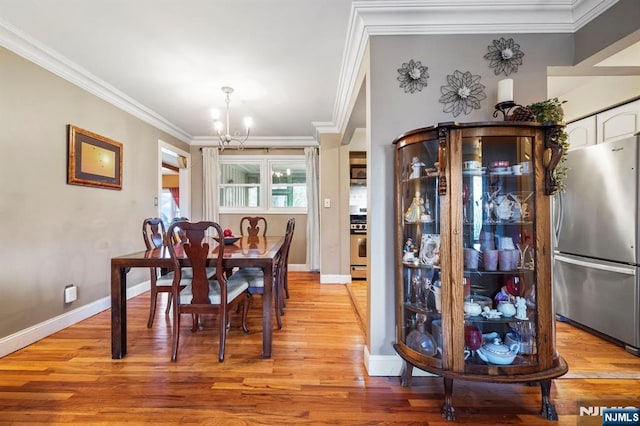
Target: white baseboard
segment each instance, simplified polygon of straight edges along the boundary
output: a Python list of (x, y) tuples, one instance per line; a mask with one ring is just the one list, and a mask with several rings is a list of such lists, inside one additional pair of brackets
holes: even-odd
[(351, 275), (326, 274), (320, 274), (320, 284), (344, 284), (351, 283)]
[[(370, 355), (367, 345), (364, 348), (364, 363), (369, 376), (401, 376), (403, 361), (401, 357), (396, 354), (394, 355)], [(437, 376), (433, 374), (414, 367), (412, 374), (413, 377), (419, 377)]]
[[(40, 340), (61, 330), (86, 319), (111, 307), (111, 297), (108, 296), (64, 313), (60, 315), (0, 339), (0, 358), (14, 352)], [(127, 289), (127, 300), (149, 290), (149, 281), (145, 281)]]
[(288, 270), (294, 272), (307, 272), (308, 270), (306, 264), (289, 264), (288, 266)]

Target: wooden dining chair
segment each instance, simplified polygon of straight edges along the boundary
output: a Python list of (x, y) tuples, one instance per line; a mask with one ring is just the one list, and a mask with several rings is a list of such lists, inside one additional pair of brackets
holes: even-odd
[(295, 229), (295, 218), (290, 218), (287, 223), (286, 235), (290, 235), (290, 240), (287, 246), (284, 263), (283, 278), (283, 286), (286, 298), (289, 299), (288, 277), (289, 251), (292, 242), (293, 236)]
[[(171, 307), (172, 293), (173, 272), (162, 274), (162, 271), (157, 268), (150, 268), (150, 311), (147, 325), (148, 329), (152, 327), (156, 312), (158, 293), (168, 293), (167, 307), (164, 315), (168, 315)], [(148, 250), (162, 247), (166, 236), (164, 224), (160, 218), (146, 218), (143, 222), (142, 229), (143, 237), (147, 251)], [(183, 287), (187, 284), (188, 277), (183, 277)]]
[[(176, 244), (180, 242), (182, 239), (182, 231), (180, 227), (176, 227), (173, 233), (169, 234), (168, 235), (170, 239), (172, 244)], [(186, 217), (178, 217), (171, 219), (169, 225), (170, 227), (173, 223), (180, 222), (188, 221), (190, 220)]]
[(252, 217), (246, 216), (241, 218), (240, 223), (240, 232), (241, 236), (258, 236), (260, 233), (260, 226), (262, 226), (262, 236), (266, 236), (267, 230), (267, 222), (265, 217), (258, 216)]
[[(260, 233), (261, 227), (262, 225), (262, 236), (266, 236), (267, 228), (267, 222), (265, 217), (257, 216), (249, 217), (251, 216), (246, 216), (241, 218), (240, 223), (240, 236), (257, 237)], [(261, 268), (251, 267), (242, 267), (241, 269), (245, 269), (252, 273), (257, 273), (261, 272)]]
[[(228, 320), (234, 306), (242, 305), (242, 327), (245, 332), (249, 331), (246, 323), (248, 303), (248, 282), (235, 274), (227, 279), (223, 271), (223, 261), (225, 245), (216, 243), (215, 238), (223, 239), (223, 230), (217, 223), (208, 221), (198, 222), (189, 222), (184, 221), (172, 223), (167, 231), (171, 236), (179, 226), (182, 238), (179, 244), (169, 245), (169, 251), (175, 273), (172, 287), (173, 297), (173, 341), (171, 361), (176, 362), (179, 344), (180, 326), (180, 319), (183, 314), (190, 314), (195, 317), (205, 314), (212, 313), (216, 314), (220, 337), (218, 361), (222, 362), (224, 357)], [(180, 291), (180, 282), (182, 271), (179, 261), (183, 256), (187, 257), (192, 267), (193, 277), (190, 285)], [(215, 279), (209, 279), (206, 272), (207, 259), (214, 256), (216, 269)], [(192, 327), (193, 332), (198, 331), (199, 321), (194, 319)]]
[[(167, 234), (170, 239), (171, 244), (177, 244), (185, 239), (184, 231), (179, 227), (174, 227), (174, 231)], [(192, 278), (192, 270), (188, 267), (183, 267), (182, 272), (183, 278)], [(215, 276), (216, 268), (214, 267), (207, 267), (206, 269), (208, 278), (212, 278)], [(171, 220), (170, 225), (177, 222), (187, 222), (190, 220), (186, 217), (176, 217)]]
[[(273, 274), (274, 309), (278, 328), (282, 329), (282, 321), (281, 317), (284, 313), (285, 303), (284, 299), (287, 270), (288, 255), (295, 227), (295, 218), (290, 218), (287, 224), (284, 241), (277, 254)], [(249, 294), (264, 294), (264, 271), (260, 268), (241, 268), (233, 275), (249, 282)]]

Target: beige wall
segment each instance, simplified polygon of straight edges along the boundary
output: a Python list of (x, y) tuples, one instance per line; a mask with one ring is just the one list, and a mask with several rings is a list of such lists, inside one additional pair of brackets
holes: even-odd
[[(320, 137), (319, 165), (320, 175), (320, 201), (319, 205), (320, 211), (320, 244), (321, 248), (320, 271), (323, 276), (334, 275), (349, 275), (349, 253), (344, 251), (349, 249), (348, 242), (349, 231), (348, 224), (348, 191), (344, 191), (349, 181), (345, 173), (348, 166), (348, 148), (341, 145), (340, 135), (334, 134), (325, 134)], [(330, 207), (324, 207), (325, 200), (329, 200)], [(347, 238), (347, 244), (343, 241)]]
[[(2, 313), (0, 317), (0, 339), (110, 295), (110, 257), (145, 249), (141, 234), (141, 223), (145, 217), (158, 215), (154, 201), (158, 186), (158, 139), (173, 143), (183, 149), (188, 148), (185, 144), (11, 52), (0, 47), (0, 115), (2, 123), (0, 138), (4, 161), (0, 171), (0, 233), (2, 240), (0, 287), (2, 291)], [(66, 184), (67, 150), (67, 124), (72, 124), (123, 143), (123, 187), (121, 191), (70, 185)], [(63, 302), (63, 288), (70, 282), (78, 286), (78, 300), (66, 306)], [(133, 270), (127, 275), (130, 285), (148, 280), (148, 270)]]

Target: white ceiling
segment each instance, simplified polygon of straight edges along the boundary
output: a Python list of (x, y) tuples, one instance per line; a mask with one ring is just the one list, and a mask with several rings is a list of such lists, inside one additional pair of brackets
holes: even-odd
[[(231, 98), (232, 128), (241, 128), (241, 118), (248, 114), (254, 118), (253, 136), (267, 144), (277, 138), (295, 144), (313, 143), (318, 125), (343, 129), (347, 113), (346, 106), (356, 90), (353, 69), (362, 54), (363, 41), (371, 34), (435, 33), (436, 23), (440, 32), (534, 32), (536, 26), (547, 32), (572, 32), (618, 0), (538, 0), (529, 3), (518, 0), (375, 0), (371, 1), (323, 0), (0, 0), (0, 44), (43, 66), (189, 143), (206, 144), (214, 134), (210, 113), (211, 108), (224, 108), (224, 96), (220, 89), (224, 84), (236, 88)], [(510, 13), (499, 15), (496, 8)]]

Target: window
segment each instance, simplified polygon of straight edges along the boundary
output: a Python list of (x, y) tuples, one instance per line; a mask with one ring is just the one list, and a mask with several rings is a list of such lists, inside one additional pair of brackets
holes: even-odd
[(287, 212), (306, 213), (307, 205), (306, 182), (306, 168), (303, 156), (286, 156), (265, 158), (257, 156), (230, 156), (229, 159), (220, 159), (219, 203), (221, 213), (244, 213), (257, 212), (268, 213)]
[(166, 229), (172, 219), (180, 216), (180, 210), (170, 189), (163, 187), (161, 195), (161, 217), (164, 223)]

